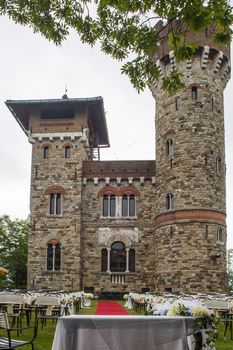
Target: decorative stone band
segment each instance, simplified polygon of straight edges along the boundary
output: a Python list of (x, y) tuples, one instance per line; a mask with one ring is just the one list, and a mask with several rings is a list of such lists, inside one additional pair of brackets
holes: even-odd
[(155, 219), (155, 226), (158, 227), (170, 224), (178, 223), (191, 222), (210, 222), (219, 224), (224, 225), (226, 225), (226, 215), (225, 213), (213, 210), (197, 209), (192, 209), (188, 210), (182, 210), (169, 212), (158, 215)]

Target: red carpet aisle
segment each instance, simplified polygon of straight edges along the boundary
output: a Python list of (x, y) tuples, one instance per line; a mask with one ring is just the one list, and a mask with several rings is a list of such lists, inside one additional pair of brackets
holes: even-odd
[(128, 315), (128, 313), (123, 309), (119, 303), (111, 301), (99, 301), (98, 304), (96, 312), (96, 315)]

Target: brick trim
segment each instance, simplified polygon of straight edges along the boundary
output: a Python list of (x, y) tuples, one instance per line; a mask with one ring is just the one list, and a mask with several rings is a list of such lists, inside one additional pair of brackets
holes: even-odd
[(226, 225), (226, 214), (222, 212), (212, 210), (196, 209), (192, 209), (188, 210), (184, 210), (169, 212), (161, 214), (156, 217), (154, 222), (156, 227), (179, 222), (201, 222), (199, 221), (208, 222), (212, 222), (220, 224)]
[(47, 147), (51, 149), (52, 147), (52, 145), (48, 143), (43, 143), (43, 144), (39, 147), (43, 149), (43, 148)]
[(198, 83), (194, 83), (190, 84), (188, 87), (187, 85), (187, 90), (190, 89), (192, 89), (194, 87), (198, 87), (196, 88), (201, 89), (201, 85)]
[(175, 133), (176, 132), (172, 129), (169, 130), (163, 135), (163, 139), (167, 140), (166, 141), (171, 138), (172, 138), (172, 137)]
[(98, 192), (97, 196), (99, 197), (103, 197), (105, 195), (112, 195), (119, 196), (119, 189), (116, 188), (111, 186), (107, 186), (103, 188)]
[(44, 195), (48, 195), (52, 193), (59, 193), (63, 195), (66, 195), (66, 191), (63, 187), (55, 185), (49, 187), (44, 191)]
[(111, 186), (106, 186), (99, 191), (97, 195), (98, 197), (102, 197), (105, 195), (112, 195), (112, 194), (116, 196), (121, 196), (125, 194), (128, 195), (134, 194), (137, 198), (138, 197), (140, 196), (140, 192), (134, 187), (130, 186), (119, 189)]
[(49, 244), (53, 244), (51, 245), (56, 246), (58, 243), (60, 245), (61, 244), (59, 240), (55, 239), (52, 239), (48, 241), (47, 244), (48, 245)]
[(131, 186), (129, 187), (121, 188), (120, 191), (119, 195), (121, 196), (124, 195), (129, 195), (133, 194), (134, 196), (139, 197), (140, 195), (140, 193), (137, 188)]
[(62, 149), (63, 147), (64, 149), (69, 146), (71, 148), (73, 148), (73, 145), (70, 143), (66, 143), (62, 145)]

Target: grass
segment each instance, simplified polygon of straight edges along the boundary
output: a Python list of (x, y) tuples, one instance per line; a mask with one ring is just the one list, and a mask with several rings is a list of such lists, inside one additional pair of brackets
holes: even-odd
[[(46, 326), (42, 330), (40, 323), (38, 330), (38, 336), (34, 342), (35, 346), (35, 350), (51, 350), (54, 334), (56, 326), (56, 323), (49, 319)], [(216, 350), (233, 350), (233, 341), (230, 340), (230, 332), (227, 333), (226, 339), (224, 339), (224, 325), (220, 323), (218, 326), (218, 337), (216, 343)], [(78, 314), (81, 315), (86, 315), (95, 314), (97, 306), (98, 301), (93, 300), (90, 308), (81, 309)], [(20, 337), (22, 340), (26, 336), (30, 338), (32, 331), (24, 331)], [(29, 344), (28, 346), (23, 346), (18, 349), (24, 350), (28, 350), (31, 348)], [(126, 310), (131, 315), (137, 315), (137, 313), (133, 310)], [(123, 300), (121, 301), (116, 301), (124, 308), (125, 301)], [(16, 335), (13, 336), (16, 337)]]
[(224, 326), (221, 322), (218, 326), (218, 332), (216, 344), (216, 350), (232, 350), (233, 348), (233, 340), (230, 340), (230, 331), (228, 330), (226, 335), (226, 339), (224, 339)]

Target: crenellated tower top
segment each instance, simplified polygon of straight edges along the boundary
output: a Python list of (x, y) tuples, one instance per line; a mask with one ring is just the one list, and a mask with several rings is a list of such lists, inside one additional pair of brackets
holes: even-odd
[[(160, 81), (169, 73), (172, 68), (181, 68), (180, 66), (181, 62), (177, 62), (173, 51), (168, 44), (168, 36), (171, 31), (182, 33), (184, 34), (186, 43), (191, 42), (195, 43), (197, 45), (197, 49), (192, 60), (187, 60), (186, 62), (182, 62), (182, 71), (185, 67), (188, 71), (199, 66), (202, 70), (211, 69), (216, 76), (219, 75), (224, 89), (230, 78), (230, 46), (217, 43), (214, 41), (215, 27), (211, 26), (206, 28), (201, 32), (193, 32), (187, 31), (186, 26), (181, 24), (179, 20), (175, 20), (166, 25), (161, 21), (158, 22), (155, 28), (159, 41), (158, 51), (156, 55), (153, 59), (160, 72)], [(152, 87), (152, 93), (155, 94), (155, 89), (158, 85), (158, 81), (155, 81)], [(199, 60), (198, 65), (196, 58)]]
[[(169, 48), (167, 42), (169, 30), (185, 32), (185, 27), (177, 20), (166, 26), (159, 22), (156, 29), (161, 42), (154, 60), (160, 72), (160, 76), (151, 87), (156, 103), (155, 127), (156, 133), (156, 207), (155, 211), (156, 243), (158, 254), (157, 268), (158, 272), (155, 277), (157, 289), (170, 288), (181, 291), (225, 291), (226, 281), (225, 277), (226, 273), (225, 259), (226, 255), (226, 214), (224, 114), (223, 91), (230, 77), (230, 51), (228, 46), (216, 44), (213, 39), (215, 27), (210, 27), (200, 33), (186, 33), (186, 42), (196, 42), (197, 48), (191, 60), (185, 61), (177, 61), (173, 52)], [(182, 74), (183, 88), (174, 95), (170, 95), (162, 88), (163, 80), (176, 67)], [(170, 264), (163, 261), (164, 255), (172, 264), (172, 269)], [(206, 276), (204, 282), (202, 276)]]

